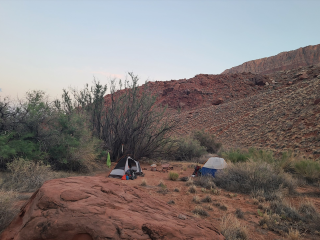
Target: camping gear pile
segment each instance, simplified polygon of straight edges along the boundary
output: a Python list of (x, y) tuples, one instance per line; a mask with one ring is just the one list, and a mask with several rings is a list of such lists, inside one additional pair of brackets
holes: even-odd
[(109, 175), (109, 177), (117, 178), (121, 178), (123, 180), (127, 180), (131, 179), (132, 180), (136, 179), (138, 175), (142, 176), (144, 175), (141, 169), (140, 164), (140, 163), (129, 156), (125, 156), (120, 159), (115, 167), (111, 172)]
[(226, 162), (223, 158), (215, 157), (210, 157), (207, 161), (203, 166), (202, 169), (200, 166), (196, 166), (194, 171), (192, 175), (193, 177), (197, 176), (206, 175), (210, 175), (214, 177), (216, 172), (227, 167), (227, 163)]

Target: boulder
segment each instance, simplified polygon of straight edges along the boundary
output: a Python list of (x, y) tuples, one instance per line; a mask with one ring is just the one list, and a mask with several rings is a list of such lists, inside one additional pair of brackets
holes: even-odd
[(212, 102), (212, 105), (219, 105), (223, 103), (223, 99), (221, 98), (216, 98), (218, 99), (214, 99)]
[(0, 236), (1, 240), (89, 240), (114, 239), (225, 239), (210, 222), (181, 213), (166, 203), (153, 198), (138, 187), (129, 187), (117, 179), (109, 179), (105, 177), (90, 177), (84, 176), (52, 180), (48, 181), (38, 190), (32, 196), (22, 208), (19, 214), (3, 232)]

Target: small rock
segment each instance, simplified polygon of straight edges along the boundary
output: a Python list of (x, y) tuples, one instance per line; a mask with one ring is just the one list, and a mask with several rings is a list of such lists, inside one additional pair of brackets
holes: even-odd
[(179, 214), (178, 217), (179, 219), (186, 220), (187, 218), (185, 215), (181, 214)]
[(307, 73), (303, 73), (303, 74), (299, 76), (299, 80), (307, 79), (308, 77)]

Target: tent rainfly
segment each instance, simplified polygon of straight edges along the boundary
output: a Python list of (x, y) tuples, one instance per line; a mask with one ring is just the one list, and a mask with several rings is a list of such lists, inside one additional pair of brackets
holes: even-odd
[(124, 174), (125, 176), (125, 172), (129, 169), (129, 165), (130, 165), (132, 170), (134, 170), (137, 175), (141, 175), (142, 173), (142, 171), (139, 162), (135, 160), (129, 156), (125, 156), (120, 159), (116, 166), (111, 172), (108, 177), (121, 178)]
[(215, 174), (217, 170), (226, 168), (227, 166), (227, 164), (223, 158), (215, 157), (210, 157), (207, 161), (203, 166), (201, 169), (201, 174), (204, 175), (212, 175), (214, 177)]

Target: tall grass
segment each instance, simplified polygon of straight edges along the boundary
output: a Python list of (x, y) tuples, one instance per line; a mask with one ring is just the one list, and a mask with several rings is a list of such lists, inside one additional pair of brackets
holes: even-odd
[(0, 190), (0, 233), (8, 226), (13, 219), (16, 214), (17, 214), (18, 211), (19, 210), (12, 207), (12, 202), (14, 202), (17, 198), (17, 193), (13, 191), (6, 191)]

